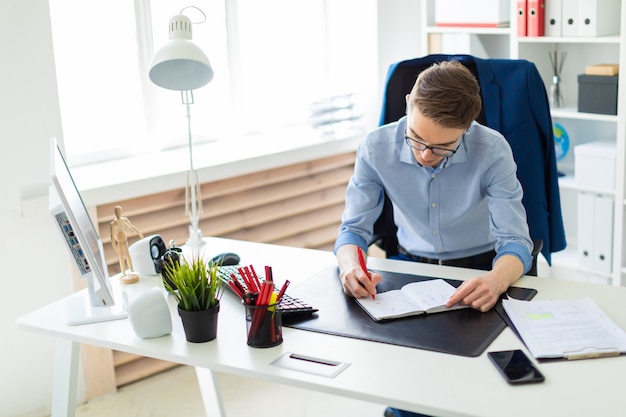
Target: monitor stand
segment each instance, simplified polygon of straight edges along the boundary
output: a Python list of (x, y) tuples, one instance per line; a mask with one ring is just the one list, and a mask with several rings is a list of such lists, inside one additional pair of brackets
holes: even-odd
[(66, 299), (67, 321), (67, 325), (78, 325), (115, 320), (123, 319), (127, 317), (125, 302), (115, 304), (111, 306), (92, 306), (87, 288), (75, 294), (70, 296)]

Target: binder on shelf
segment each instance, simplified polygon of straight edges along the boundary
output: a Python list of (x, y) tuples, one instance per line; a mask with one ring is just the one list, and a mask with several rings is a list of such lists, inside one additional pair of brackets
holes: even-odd
[(592, 268), (598, 271), (611, 273), (612, 268), (612, 251), (613, 229), (613, 197), (598, 195), (594, 197), (594, 229), (593, 256)]
[(596, 195), (592, 193), (580, 192), (578, 196), (578, 252), (579, 266), (601, 272), (609, 273), (612, 271), (613, 215), (613, 197), (601, 195)]
[(527, 36), (531, 37), (544, 36), (545, 28), (545, 0), (528, 0), (527, 13)]
[[(583, 0), (566, 0), (562, 2), (562, 36), (566, 37), (569, 36), (579, 36), (578, 32), (579, 10), (579, 5)], [(584, 0), (589, 1), (591, 0)]]
[(518, 37), (523, 37), (527, 36), (527, 6), (528, 0), (517, 0), (517, 33)]
[(592, 269), (594, 256), (593, 252), (594, 234), (594, 194), (582, 193), (578, 193), (578, 217), (577, 221), (578, 241), (577, 249), (579, 266), (585, 268)]
[[(578, 36), (591, 36), (589, 37), (611, 35), (619, 33), (620, 0), (586, 0), (582, 1), (578, 0)], [(563, 1), (568, 4), (569, 0)]]
[(545, 28), (545, 36), (560, 37), (562, 36), (562, 20), (563, 16), (562, 14), (563, 0), (545, 0), (545, 20), (544, 24)]

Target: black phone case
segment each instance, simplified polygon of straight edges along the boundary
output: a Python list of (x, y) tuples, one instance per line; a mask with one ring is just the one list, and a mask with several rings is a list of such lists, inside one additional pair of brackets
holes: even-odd
[(488, 357), (508, 383), (516, 385), (521, 384), (543, 382), (545, 378), (542, 373), (538, 370), (522, 350), (510, 350), (506, 351), (488, 352)]

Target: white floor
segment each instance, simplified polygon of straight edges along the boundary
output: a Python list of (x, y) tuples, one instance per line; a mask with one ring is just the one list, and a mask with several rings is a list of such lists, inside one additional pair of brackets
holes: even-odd
[[(219, 378), (226, 417), (274, 417), (278, 416), (301, 417), (382, 417), (386, 406), (371, 403), (347, 399), (333, 395), (313, 392), (289, 386), (257, 381), (229, 375), (220, 374)], [(171, 370), (120, 388), (116, 394), (103, 397), (77, 407), (76, 417), (205, 417), (204, 410), (194, 368), (181, 366)]]

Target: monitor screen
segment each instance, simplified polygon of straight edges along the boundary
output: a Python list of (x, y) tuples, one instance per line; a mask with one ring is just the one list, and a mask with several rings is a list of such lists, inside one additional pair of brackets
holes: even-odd
[(113, 309), (115, 303), (104, 255), (102, 242), (76, 186), (66, 162), (55, 138), (51, 142), (51, 170), (52, 184), (50, 188), (50, 210), (74, 262), (80, 274), (87, 282), (88, 301), (85, 306), (80, 299), (76, 303), (76, 307), (69, 312), (68, 319), (68, 324), (79, 324), (97, 321), (102, 321), (126, 317), (118, 309)]

